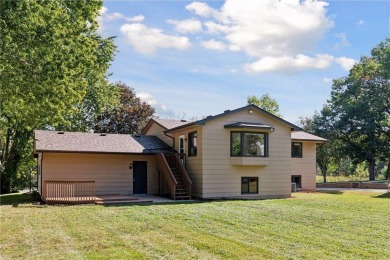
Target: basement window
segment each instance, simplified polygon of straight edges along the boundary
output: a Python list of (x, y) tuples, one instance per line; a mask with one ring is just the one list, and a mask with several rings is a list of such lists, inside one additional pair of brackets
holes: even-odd
[(258, 177), (242, 177), (241, 180), (241, 194), (258, 194)]
[(301, 175), (292, 175), (291, 178), (291, 182), (296, 184), (296, 188), (302, 188), (301, 181)]

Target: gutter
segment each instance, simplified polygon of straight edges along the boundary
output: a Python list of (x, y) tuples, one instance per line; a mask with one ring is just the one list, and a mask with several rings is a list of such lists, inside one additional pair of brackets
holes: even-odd
[(164, 133), (163, 131), (164, 135), (172, 139), (173, 143), (173, 144), (172, 148), (175, 149), (175, 138), (174, 137), (167, 134), (165, 130)]

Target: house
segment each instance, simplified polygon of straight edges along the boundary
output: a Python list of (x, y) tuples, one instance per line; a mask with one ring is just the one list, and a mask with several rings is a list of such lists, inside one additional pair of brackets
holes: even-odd
[(59, 197), (59, 190), (66, 196), (82, 197), (87, 195), (85, 190), (93, 190), (95, 195), (114, 194), (168, 194), (175, 199), (184, 199), (192, 197), (210, 198), (282, 198), (291, 196), (291, 182), (295, 182), (298, 188), (306, 190), (315, 190), (316, 163), (315, 165), (316, 144), (325, 142), (325, 139), (304, 132), (299, 127), (265, 111), (252, 104), (235, 110), (227, 110), (223, 113), (193, 122), (177, 120), (151, 119), (144, 128), (141, 136), (110, 134), (39, 131), (35, 132), (34, 152), (38, 158), (39, 172), (39, 191), (45, 201), (53, 197)]

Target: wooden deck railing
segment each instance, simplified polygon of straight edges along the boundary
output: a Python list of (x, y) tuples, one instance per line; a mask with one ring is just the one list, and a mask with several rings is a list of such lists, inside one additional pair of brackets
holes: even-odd
[(156, 155), (157, 170), (161, 173), (164, 179), (167, 183), (169, 190), (170, 196), (171, 194), (172, 199), (175, 199), (175, 193), (177, 182), (172, 172), (166, 159), (162, 153)]
[(45, 180), (45, 193), (43, 197), (45, 202), (49, 204), (73, 204), (94, 203), (96, 195), (95, 181), (79, 181), (57, 180)]
[(176, 168), (178, 171), (180, 177), (186, 189), (188, 194), (190, 197), (191, 199), (191, 189), (192, 183), (180, 159), (179, 154), (166, 154), (165, 157), (168, 163), (168, 165), (172, 168)]

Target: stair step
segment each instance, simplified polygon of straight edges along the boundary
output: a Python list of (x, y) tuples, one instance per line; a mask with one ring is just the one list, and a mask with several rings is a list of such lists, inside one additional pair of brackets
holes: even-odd
[(105, 201), (103, 202), (114, 201), (135, 201), (139, 199), (136, 197), (129, 196), (111, 195), (105, 195), (103, 196), (97, 196), (95, 199), (96, 202)]
[(188, 196), (175, 196), (175, 199), (178, 200), (188, 200), (191, 198)]
[(120, 200), (102, 201), (96, 201), (95, 204), (98, 205), (121, 205), (138, 204), (151, 203), (154, 201), (152, 200), (143, 200), (140, 199), (136, 200)]

